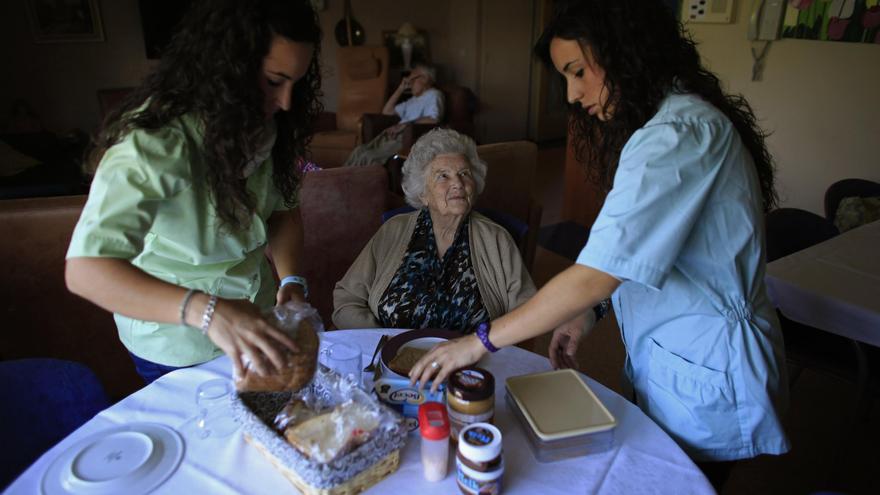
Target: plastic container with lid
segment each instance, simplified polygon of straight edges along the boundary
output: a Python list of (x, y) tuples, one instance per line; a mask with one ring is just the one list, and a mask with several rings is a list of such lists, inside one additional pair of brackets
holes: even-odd
[(499, 429), (488, 423), (474, 423), (463, 428), (459, 435), (458, 448), (456, 459), (457, 483), (462, 493), (466, 495), (475, 495), (485, 493), (500, 494), (502, 490), (502, 479), (504, 471), (502, 452), (502, 436)]
[(541, 462), (548, 462), (606, 451), (613, 445), (613, 430), (617, 424), (615, 419), (575, 371), (567, 369), (508, 378), (506, 382), (506, 397), (511, 408), (520, 421), (528, 437), (530, 446), (537, 460)]
[(419, 420), (419, 428), (421, 435), (421, 454), (424, 476), (427, 481), (435, 482), (443, 479), (447, 476), (450, 427), (444, 404), (437, 402), (425, 402), (419, 406), (418, 412)]
[(453, 439), (457, 440), (460, 433), (465, 426), (475, 423), (492, 423), (494, 419), (495, 395), (495, 381), (493, 375), (487, 370), (477, 367), (470, 367), (457, 370), (450, 375), (447, 384), (446, 396)]

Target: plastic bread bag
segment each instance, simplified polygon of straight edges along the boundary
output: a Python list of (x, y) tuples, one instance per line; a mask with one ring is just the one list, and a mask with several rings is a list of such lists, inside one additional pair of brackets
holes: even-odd
[(381, 404), (351, 381), (320, 364), (311, 384), (297, 393), (275, 418), (275, 426), (281, 431), (288, 442), (313, 461), (324, 464), (331, 462), (356, 448), (384, 430), (402, 429), (402, 419), (392, 410)]
[(242, 376), (235, 376), (236, 388), (243, 392), (265, 392), (298, 391), (310, 382), (315, 372), (319, 342), (317, 333), (323, 331), (323, 324), (315, 309), (307, 303), (289, 302), (283, 305), (274, 307), (267, 313), (266, 318), (270, 323), (290, 336), (298, 348), (298, 352), (288, 352), (288, 366), (270, 375), (262, 376), (257, 373), (250, 358), (242, 354), (243, 370)]

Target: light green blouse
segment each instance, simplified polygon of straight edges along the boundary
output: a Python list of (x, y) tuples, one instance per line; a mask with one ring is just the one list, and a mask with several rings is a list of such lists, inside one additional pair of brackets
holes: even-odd
[[(200, 290), (223, 298), (248, 299), (265, 309), (274, 305), (275, 281), (264, 252), (268, 233), (267, 220), (274, 211), (286, 209), (283, 198), (272, 182), (272, 159), (265, 160), (247, 179), (248, 190), (256, 200), (256, 212), (247, 228), (235, 230), (222, 226), (213, 206), (205, 176), (206, 166), (202, 158), (200, 125), (193, 116), (184, 116), (156, 131), (134, 130), (105, 153), (92, 184), (89, 196), (73, 235), (66, 257), (107, 257), (124, 259), (153, 276), (176, 285)], [(170, 366), (186, 366), (205, 362), (221, 355), (222, 351), (196, 329), (176, 325), (137, 320), (115, 313), (120, 339), (131, 352), (144, 359)]]

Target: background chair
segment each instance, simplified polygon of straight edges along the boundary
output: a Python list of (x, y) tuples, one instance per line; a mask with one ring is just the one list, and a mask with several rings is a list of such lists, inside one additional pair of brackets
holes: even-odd
[(361, 116), (366, 113), (381, 113), (386, 97), (389, 55), (387, 47), (381, 46), (350, 46), (337, 48), (337, 72), (339, 79), (339, 98), (336, 112), (322, 114), (311, 143), (311, 150), (315, 163), (324, 168), (341, 167), (356, 145), (361, 144)]
[(326, 326), (330, 326), (333, 306), (332, 293), (336, 282), (340, 280), (366, 244), (379, 228), (382, 212), (399, 205), (389, 196), (386, 171), (379, 166), (326, 169), (305, 174), (300, 193), (300, 208), (302, 213), (305, 235), (303, 259), (303, 274), (308, 278), (310, 289), (310, 302), (318, 311)]
[[(846, 229), (846, 226), (837, 223), (841, 220), (837, 218), (840, 205), (845, 198), (857, 197), (858, 198), (880, 198), (880, 183), (862, 179), (852, 178), (840, 180), (834, 183), (826, 190), (824, 198), (824, 207), (826, 219), (833, 223), (840, 229)], [(863, 219), (866, 223), (876, 219), (872, 217)]]
[(136, 373), (130, 357), (119, 339), (111, 313), (69, 292), (64, 281), (65, 252), (87, 196), (58, 197), (6, 200), (0, 201), (0, 232), (9, 233), (0, 245), (0, 311), (5, 331), (0, 332), (0, 360), (45, 357), (71, 360), (85, 364), (97, 374), (112, 398), (122, 398), (142, 387), (144, 383)]
[(109, 407), (110, 403), (99, 380), (88, 367), (75, 362), (52, 359), (26, 359), (0, 362), (0, 394), (3, 398), (3, 405), (0, 409), (0, 424), (4, 445), (0, 458), (0, 488), (7, 485), (43, 453), (103, 409)]
[(519, 244), (525, 265), (531, 271), (534, 260), (538, 234), (540, 228), (542, 211), (541, 203), (535, 198), (534, 187), (536, 180), (537, 156), (537, 147), (535, 143), (527, 141), (514, 141), (477, 146), (478, 155), (488, 164), (488, 170), (485, 189), (477, 200), (477, 208), (487, 208), (510, 215), (527, 225), (528, 231)]
[[(787, 358), (791, 370), (790, 379), (790, 386), (794, 385), (804, 368), (809, 368), (829, 374), (839, 378), (859, 383), (861, 388), (867, 378), (867, 363), (863, 346), (854, 340), (844, 338), (789, 319), (777, 310), (783, 333)], [(766, 221), (767, 262), (771, 262), (777, 259), (807, 248), (838, 235), (836, 227), (827, 219), (808, 211), (792, 208), (782, 208), (767, 213)]]

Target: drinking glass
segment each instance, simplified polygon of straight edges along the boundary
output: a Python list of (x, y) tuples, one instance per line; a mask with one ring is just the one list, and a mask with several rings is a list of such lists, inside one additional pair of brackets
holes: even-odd
[(323, 364), (357, 385), (362, 387), (361, 380), (361, 352), (359, 348), (345, 343), (333, 343), (321, 351), (319, 361)]
[(218, 437), (224, 437), (233, 433), (238, 427), (233, 414), (231, 401), (234, 390), (230, 381), (226, 379), (213, 379), (202, 383), (197, 387), (195, 398), (198, 411), (196, 419), (196, 425), (198, 429), (198, 436), (204, 439), (211, 436)]

